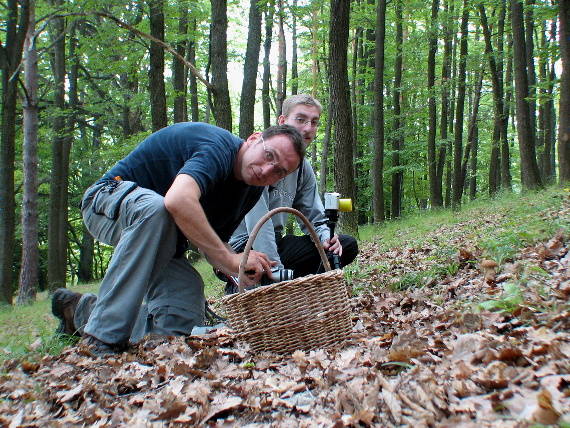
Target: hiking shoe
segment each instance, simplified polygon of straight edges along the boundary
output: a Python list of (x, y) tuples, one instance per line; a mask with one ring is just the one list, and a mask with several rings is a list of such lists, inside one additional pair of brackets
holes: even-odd
[(54, 293), (52, 297), (52, 314), (61, 321), (56, 331), (56, 334), (63, 334), (73, 336), (79, 336), (76, 328), (74, 324), (74, 316), (77, 305), (82, 295), (81, 293), (73, 292), (65, 288), (59, 288)]
[(104, 357), (115, 356), (119, 355), (127, 349), (128, 345), (124, 344), (107, 344), (92, 336), (85, 334), (81, 342), (82, 345), (85, 345), (90, 353), (97, 357)]

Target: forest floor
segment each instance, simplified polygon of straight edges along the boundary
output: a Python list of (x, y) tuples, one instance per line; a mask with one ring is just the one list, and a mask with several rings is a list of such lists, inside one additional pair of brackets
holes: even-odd
[[(293, 353), (288, 356), (253, 353), (245, 343), (238, 343), (230, 330), (224, 328), (202, 337), (148, 339), (117, 358), (97, 359), (81, 346), (68, 347), (58, 356), (45, 356), (39, 361), (23, 358), (7, 360), (0, 375), (0, 426), (226, 426), (333, 427), (354, 426), (427, 426), (518, 427), (552, 425), (570, 427), (570, 198), (567, 192), (557, 194), (557, 203), (533, 216), (533, 222), (560, 219), (566, 226), (545, 239), (511, 250), (508, 239), (496, 239), (493, 253), (481, 245), (480, 231), (489, 230), (505, 238), (504, 226), (509, 220), (509, 212), (498, 210), (454, 224), (433, 229), (416, 242), (403, 241), (389, 250), (381, 249), (378, 240), (363, 244), (356, 268), (347, 277), (356, 295), (351, 300), (354, 332), (342, 348)], [(492, 253), (499, 267), (485, 270), (480, 263)], [(511, 228), (510, 236), (522, 236)]]

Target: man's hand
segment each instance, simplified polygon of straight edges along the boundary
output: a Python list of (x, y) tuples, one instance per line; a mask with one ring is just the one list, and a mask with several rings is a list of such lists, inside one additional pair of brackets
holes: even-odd
[(338, 235), (335, 234), (331, 239), (327, 240), (323, 243), (323, 247), (326, 251), (330, 251), (339, 256), (342, 256), (342, 246), (338, 238)]
[[(243, 280), (246, 287), (261, 283), (261, 278), (264, 274), (271, 275), (271, 267), (278, 263), (269, 259), (266, 254), (252, 250), (251, 250), (244, 268), (245, 276), (239, 280)], [(243, 253), (236, 255), (239, 256), (240, 262), (243, 257)]]

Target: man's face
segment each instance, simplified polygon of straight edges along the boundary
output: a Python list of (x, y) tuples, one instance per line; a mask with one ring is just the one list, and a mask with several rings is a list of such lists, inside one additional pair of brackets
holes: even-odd
[(318, 126), (320, 117), (320, 111), (316, 106), (312, 106), (301, 104), (299, 104), (293, 107), (287, 116), (281, 115), (278, 120), (279, 124), (287, 124), (296, 128), (301, 134), (304, 140), (305, 144), (309, 145), (314, 140), (316, 136)]
[(289, 137), (282, 135), (276, 135), (264, 141), (260, 133), (256, 133), (249, 137), (240, 150), (234, 171), (237, 178), (243, 181), (247, 184), (257, 186), (266, 186), (274, 184), (281, 179), (292, 172), (299, 166), (300, 158), (296, 152)]

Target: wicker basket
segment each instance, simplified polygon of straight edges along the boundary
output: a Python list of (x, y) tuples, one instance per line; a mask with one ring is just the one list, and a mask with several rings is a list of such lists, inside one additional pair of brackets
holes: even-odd
[(248, 342), (254, 351), (266, 351), (278, 353), (290, 353), (296, 350), (308, 350), (342, 344), (350, 334), (352, 329), (350, 308), (348, 298), (348, 289), (341, 270), (330, 271), (330, 267), (321, 244), (312, 226), (300, 212), (291, 208), (283, 207), (272, 210), (261, 219), (254, 229), (246, 245), (240, 269), (240, 279), (244, 274), (244, 266), (258, 231), (271, 216), (279, 212), (290, 212), (300, 217), (307, 227), (318, 250), (324, 265), (328, 272), (303, 277), (250, 290), (244, 291), (240, 283), (240, 292), (223, 299), (230, 325), (236, 332), (238, 339)]

